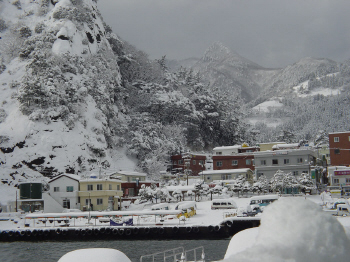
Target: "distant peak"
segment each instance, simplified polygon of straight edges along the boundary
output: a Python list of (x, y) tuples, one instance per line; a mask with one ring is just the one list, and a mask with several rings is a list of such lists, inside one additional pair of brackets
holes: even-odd
[(230, 49), (220, 42), (214, 42), (205, 52), (203, 59), (206, 61), (220, 60), (224, 59), (233, 54), (234, 54)]

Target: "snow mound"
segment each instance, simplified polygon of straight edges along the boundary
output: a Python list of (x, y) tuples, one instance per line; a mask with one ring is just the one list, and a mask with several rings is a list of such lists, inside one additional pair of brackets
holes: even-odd
[[(349, 248), (350, 244), (343, 227), (335, 218), (323, 212), (319, 206), (307, 200), (299, 198), (283, 198), (267, 207), (264, 211), (255, 243), (248, 245), (244, 245), (248, 248), (238, 254), (230, 243), (229, 247), (225, 256), (225, 261), (276, 261), (306, 261), (310, 262), (335, 261), (347, 261), (350, 254)], [(254, 242), (256, 233), (249, 230), (241, 235), (234, 236), (231, 241), (238, 243), (247, 239), (247, 234), (252, 236), (249, 241)]]
[(131, 262), (131, 260), (122, 252), (114, 249), (104, 248), (92, 248), (90, 249), (81, 249), (73, 251), (70, 252), (61, 257), (58, 261), (59, 262), (69, 262), (76, 261), (93, 262), (101, 260), (102, 256), (104, 262), (116, 262), (114, 261), (123, 262)]

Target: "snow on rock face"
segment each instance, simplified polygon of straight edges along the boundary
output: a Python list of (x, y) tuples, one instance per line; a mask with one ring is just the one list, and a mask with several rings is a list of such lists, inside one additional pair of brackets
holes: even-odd
[[(234, 255), (228, 250), (225, 257), (227, 261), (302, 261), (314, 262), (327, 261), (347, 261), (350, 254), (349, 248), (350, 242), (341, 224), (333, 217), (325, 213), (315, 204), (309, 201), (299, 198), (283, 198), (268, 206), (264, 211), (261, 221), (261, 225), (255, 243), (244, 251)], [(250, 241), (254, 241), (253, 237)]]
[(58, 262), (66, 262), (79, 261), (90, 262), (100, 261), (102, 257), (104, 262), (109, 262), (116, 262), (114, 261), (123, 262), (131, 262), (131, 260), (122, 252), (114, 249), (104, 248), (92, 248), (90, 249), (83, 249), (72, 251), (66, 254), (59, 259)]

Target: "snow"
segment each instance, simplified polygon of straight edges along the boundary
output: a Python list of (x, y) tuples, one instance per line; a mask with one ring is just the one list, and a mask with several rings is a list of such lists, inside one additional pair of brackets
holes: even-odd
[(283, 104), (281, 103), (276, 99), (273, 99), (266, 101), (257, 105), (254, 108), (253, 106), (253, 110), (260, 112), (269, 112), (269, 111), (274, 109), (283, 107)]
[(100, 261), (103, 256), (103, 262), (131, 262), (131, 260), (122, 252), (114, 249), (104, 248), (92, 248), (90, 249), (83, 249), (72, 251), (66, 254), (59, 259), (58, 262), (71, 262), (76, 261), (93, 262)]
[[(227, 251), (224, 261), (256, 261), (257, 257), (261, 261), (307, 261), (311, 262), (334, 261), (347, 261), (350, 254), (349, 246), (350, 242), (343, 227), (338, 220), (324, 212), (318, 205), (302, 198), (282, 198), (265, 208), (259, 229), (249, 230), (233, 237)], [(233, 248), (234, 243), (244, 243), (241, 248)], [(246, 243), (247, 240), (253, 243)]]

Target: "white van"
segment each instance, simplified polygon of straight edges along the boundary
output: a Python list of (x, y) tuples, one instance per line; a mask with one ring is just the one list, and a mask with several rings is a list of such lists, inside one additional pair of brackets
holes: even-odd
[(348, 216), (350, 215), (349, 210), (350, 212), (350, 206), (346, 204), (338, 204), (337, 207), (337, 216)]
[(236, 205), (235, 201), (234, 201), (230, 199), (217, 199), (212, 201), (211, 208), (212, 210), (219, 209), (237, 209), (237, 205)]

